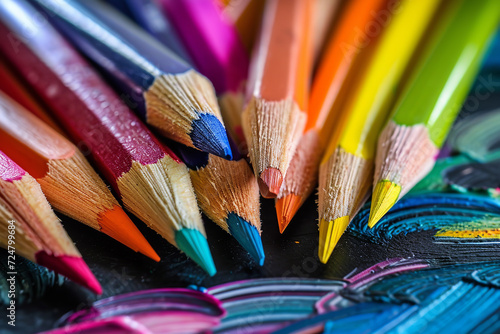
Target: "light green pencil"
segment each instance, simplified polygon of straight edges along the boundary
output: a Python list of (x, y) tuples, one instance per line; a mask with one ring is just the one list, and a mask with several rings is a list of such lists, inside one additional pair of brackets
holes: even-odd
[(391, 118), (379, 137), (376, 157), (371, 210), (368, 225), (372, 228), (387, 212), (391, 207), (431, 170), (441, 147), (459, 111), (478, 72), (484, 54), (500, 20), (500, 0), (463, 0), (453, 18), (447, 22), (445, 27), (417, 66), (414, 73), (400, 98), (396, 104)]

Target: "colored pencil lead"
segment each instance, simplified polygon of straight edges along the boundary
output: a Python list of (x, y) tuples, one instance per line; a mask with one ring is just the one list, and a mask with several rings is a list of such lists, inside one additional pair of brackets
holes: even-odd
[(238, 215), (234, 213), (229, 213), (226, 220), (230, 234), (244, 247), (257, 262), (261, 267), (264, 263), (265, 257), (260, 234), (256, 227), (246, 220)]
[(319, 246), (318, 255), (321, 262), (325, 264), (327, 263), (334, 249), (347, 227), (350, 221), (350, 216), (344, 216), (335, 219), (332, 221), (328, 221), (321, 219), (319, 226)]
[(183, 228), (175, 232), (175, 241), (177, 245), (186, 255), (192, 259), (201, 267), (211, 276), (215, 275), (217, 271), (216, 270), (207, 241), (205, 236), (201, 234), (198, 230), (186, 228)]
[(97, 294), (101, 295), (103, 289), (84, 261), (81, 257), (62, 255), (58, 256), (42, 251), (36, 253), (35, 257), (37, 263), (63, 275), (75, 282), (87, 288)]

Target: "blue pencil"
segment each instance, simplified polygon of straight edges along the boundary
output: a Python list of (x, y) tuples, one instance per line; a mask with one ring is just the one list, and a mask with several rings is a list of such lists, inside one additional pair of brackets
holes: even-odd
[(49, 19), (78, 49), (95, 63), (107, 76), (126, 103), (148, 123), (166, 137), (190, 147), (225, 158), (231, 159), (231, 151), (213, 87), (210, 81), (196, 71), (167, 48), (110, 6), (91, 0), (80, 3), (70, 0), (31, 0), (45, 13)]
[(173, 27), (154, 0), (106, 0), (107, 2), (136, 23), (167, 47), (187, 63), (192, 66), (193, 62)]
[(210, 219), (235, 238), (241, 245), (255, 260), (259, 265), (263, 265), (265, 257), (260, 234), (261, 225), (260, 216), (259, 189), (257, 182), (247, 161), (241, 157), (237, 151), (233, 149), (233, 155), (236, 160), (229, 161), (216, 156), (195, 150), (178, 144), (176, 148), (179, 156), (189, 168), (192, 182), (200, 208)]

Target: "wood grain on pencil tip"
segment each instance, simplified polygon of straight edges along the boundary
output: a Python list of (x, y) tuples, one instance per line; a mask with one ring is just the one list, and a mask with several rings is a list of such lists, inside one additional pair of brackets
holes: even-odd
[(159, 262), (158, 256), (137, 228), (125, 213), (104, 183), (92, 168), (78, 149), (65, 138), (4, 94), (0, 91), (0, 148), (33, 176), (40, 184), (50, 203), (59, 211), (66, 215), (110, 236), (134, 250), (140, 252)]
[(450, 3), (459, 9), (448, 19), (442, 19), (443, 23), (435, 34), (439, 37), (433, 37), (423, 59), (418, 63), (408, 85), (396, 104), (392, 117), (380, 135), (377, 152), (372, 203), (368, 225), (372, 227), (385, 215), (392, 206), (432, 169), (439, 151), (457, 115), (478, 72), (489, 41), (498, 27), (500, 19), (500, 2), (493, 0), (487, 0), (479, 2), (471, 0), (463, 0)]
[[(265, 256), (260, 234), (261, 230), (259, 194), (259, 187), (250, 167), (245, 159), (241, 159), (229, 161), (216, 156), (201, 152), (179, 145), (178, 150), (182, 159), (189, 168), (191, 177), (199, 205), (202, 210), (210, 219), (235, 238), (250, 254), (259, 265), (263, 265)], [(238, 152), (233, 153), (237, 156)]]
[(386, 120), (406, 69), (439, 4), (439, 0), (402, 0), (384, 30), (366, 61), (366, 65), (357, 78), (342, 107), (348, 115), (345, 126), (338, 142), (334, 139), (330, 143), (320, 168), (318, 208), (320, 221), (319, 226), (320, 235), (319, 256), (323, 263), (327, 262), (332, 252), (351, 220), (367, 199), (372, 180), (377, 138)]
[(42, 1), (34, 0), (46, 12), (52, 23), (83, 53), (103, 70), (123, 99), (127, 99), (130, 107), (163, 135), (188, 146), (226, 158), (231, 158), (231, 153), (213, 87), (209, 80), (197, 72), (163, 45), (109, 5), (91, 0), (80, 3), (69, 0), (50, 0)]
[[(17, 53), (10, 43), (0, 43), (0, 48), (29, 82), (77, 143), (84, 143), (97, 166), (122, 199), (125, 207), (172, 244), (177, 246), (196, 261), (211, 274), (215, 274), (215, 267), (207, 243), (204, 229), (187, 168), (178, 158), (164, 149), (152, 134), (73, 48), (48, 23), (42, 24), (31, 19), (39, 15), (34, 8), (24, 1), (1, 1), (0, 6), (0, 16), (3, 24), (0, 24), (0, 32), (16, 37)], [(27, 23), (33, 27), (29, 36), (23, 35), (23, 28)], [(45, 88), (52, 87), (51, 91)]]
[(314, 1), (301, 1), (297, 0), (283, 1), (271, 0), (266, 3), (260, 36), (252, 57), (246, 107), (242, 115), (242, 123), (249, 149), (250, 158), (256, 175), (259, 179), (261, 194), (266, 197), (276, 197), (286, 173), (294, 151), (304, 127), (306, 118), (305, 114), (311, 63), (311, 53), (310, 30)]
[(218, 95), (222, 114), (228, 130), (235, 139), (237, 134), (237, 129), (241, 127), (240, 117), (243, 106), (243, 94), (248, 71), (249, 60), (235, 28), (224, 14), (217, 3), (211, 0), (199, 0), (195, 2), (188, 0), (161, 0), (160, 2), (165, 12), (181, 37), (198, 70), (212, 82)]
[[(342, 105), (349, 88), (349, 81), (353, 80), (354, 72), (359, 71), (359, 58), (366, 55), (368, 47), (373, 42), (369, 38), (362, 47), (358, 45), (360, 36), (375, 19), (385, 7), (386, 0), (355, 0), (346, 4), (341, 17), (325, 46), (326, 51), (320, 63), (311, 88), (311, 92), (308, 101), (307, 120), (303, 134), (296, 149), (283, 184), (277, 197), (276, 206), (279, 224), (282, 231), (286, 228), (297, 211), (313, 191), (318, 179), (318, 170), (321, 159), (329, 141), (336, 141), (346, 121), (347, 113), (343, 110)], [(353, 46), (357, 52), (346, 53), (346, 46)], [(318, 3), (316, 13), (324, 7), (323, 3)], [(335, 5), (336, 1), (331, 1), (330, 6)], [(319, 20), (315, 17), (315, 23)]]
[[(0, 246), (10, 250), (12, 246), (9, 246), (9, 231), (14, 231), (15, 249), (16, 253), (30, 260), (57, 272), (98, 294), (102, 293), (101, 286), (82, 259), (80, 254), (63, 228), (44, 196), (40, 186), (33, 177), (32, 177), (0, 150), (0, 227)], [(15, 228), (9, 227), (11, 221)]]

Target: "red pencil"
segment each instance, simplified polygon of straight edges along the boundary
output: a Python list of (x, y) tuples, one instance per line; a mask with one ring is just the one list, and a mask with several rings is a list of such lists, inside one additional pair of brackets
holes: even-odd
[(110, 191), (79, 150), (67, 139), (58, 133), (0, 91), (0, 149), (36, 179), (50, 203), (58, 211), (68, 216), (108, 235), (136, 251), (140, 252), (156, 261), (161, 260), (141, 233), (120, 206)]

